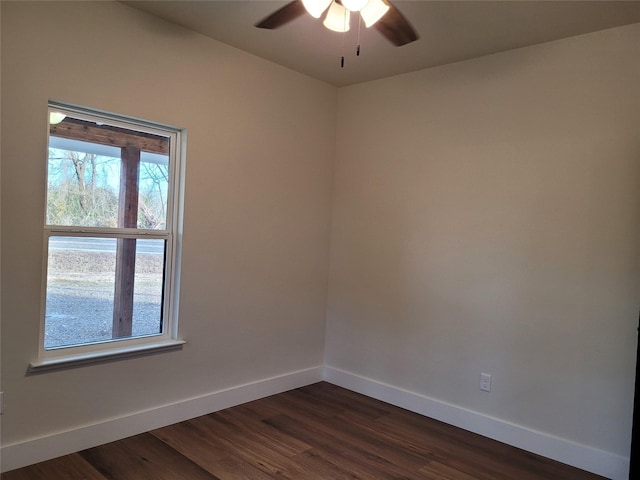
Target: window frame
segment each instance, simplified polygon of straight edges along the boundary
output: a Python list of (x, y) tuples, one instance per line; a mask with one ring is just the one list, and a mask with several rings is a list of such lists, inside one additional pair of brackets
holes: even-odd
[[(43, 258), (38, 359), (30, 364), (29, 371), (33, 372), (101, 361), (108, 358), (129, 356), (181, 347), (185, 342), (178, 337), (178, 311), (182, 226), (182, 209), (184, 194), (184, 130), (175, 127), (73, 105), (49, 101), (47, 113), (47, 160), (49, 151), (50, 135), (49, 113), (53, 111), (60, 112), (78, 119), (127, 129), (139, 132), (169, 137), (169, 178), (167, 194), (167, 214), (165, 228), (161, 230), (153, 230), (133, 228), (90, 227), (49, 225), (47, 221), (48, 172), (50, 161), (46, 162), (43, 240)], [(164, 274), (162, 312), (162, 333), (142, 336), (116, 338), (81, 344), (45, 348), (47, 284), (49, 253), (49, 239), (53, 236), (82, 237), (155, 239), (165, 240)]]

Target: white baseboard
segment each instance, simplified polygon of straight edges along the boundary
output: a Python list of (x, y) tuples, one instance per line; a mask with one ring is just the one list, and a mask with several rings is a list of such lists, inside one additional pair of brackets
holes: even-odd
[(332, 367), (324, 366), (324, 379), (328, 382), (446, 423), (519, 448), (605, 477), (614, 480), (628, 480), (630, 458), (625, 457), (560, 438), (440, 401)]
[(11, 470), (114, 441), (217, 411), (230, 407), (311, 384), (322, 380), (323, 368), (319, 366), (221, 390), (204, 395), (98, 423), (69, 430), (4, 446), (0, 450), (2, 461), (2, 472)]
[(4, 446), (0, 450), (3, 472), (29, 465), (117, 440), (261, 398), (311, 384), (323, 380), (348, 389), (502, 442), (614, 480), (628, 480), (629, 458), (607, 452), (494, 418), (332, 367), (324, 366), (297, 371), (237, 386), (121, 417)]

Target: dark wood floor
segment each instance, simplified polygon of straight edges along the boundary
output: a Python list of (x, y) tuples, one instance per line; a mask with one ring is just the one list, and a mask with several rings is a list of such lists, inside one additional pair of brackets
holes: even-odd
[(604, 478), (523, 451), (409, 412), (329, 384), (322, 382), (84, 451), (3, 474), (2, 480), (106, 480), (214, 480), (267, 480), (278, 479), (313, 480), (356, 479), (505, 480), (591, 480)]

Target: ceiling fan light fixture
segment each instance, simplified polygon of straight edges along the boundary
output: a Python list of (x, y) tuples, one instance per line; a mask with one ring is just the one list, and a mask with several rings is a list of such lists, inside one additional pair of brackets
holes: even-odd
[(302, 0), (303, 5), (308, 13), (315, 18), (319, 18), (329, 6), (332, 2), (332, 0)]
[(386, 14), (390, 7), (382, 0), (369, 0), (365, 6), (360, 10), (360, 14), (367, 28), (372, 26)]
[(358, 11), (365, 7), (369, 0), (342, 0), (342, 3), (344, 7), (353, 12)]
[(349, 30), (350, 16), (350, 11), (342, 5), (339, 4), (334, 1), (330, 6), (326, 16), (323, 22), (323, 25), (330, 30), (341, 33)]
[(51, 125), (55, 125), (60, 123), (61, 122), (66, 118), (66, 114), (56, 111), (50, 111), (49, 116), (49, 122)]

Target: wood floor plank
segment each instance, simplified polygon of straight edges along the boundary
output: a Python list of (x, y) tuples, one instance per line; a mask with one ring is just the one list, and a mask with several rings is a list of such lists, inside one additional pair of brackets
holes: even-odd
[(604, 480), (598, 476), (530, 453), (324, 382), (251, 402), (147, 433), (56, 459), (2, 474), (2, 480), (341, 480)]
[(264, 419), (256, 420), (246, 413), (247, 410), (240, 407), (219, 412), (219, 417), (228, 421), (237, 429), (248, 430), (252, 432), (256, 440), (264, 444), (268, 444), (269, 448), (288, 458), (309, 449), (309, 445), (290, 436), (286, 435), (264, 423)]
[(294, 460), (303, 468), (305, 472), (312, 472), (317, 478), (336, 480), (363, 480), (363, 477), (356, 474), (345, 464), (338, 465), (328, 460), (321, 452), (314, 449), (310, 449), (295, 456)]
[(271, 480), (275, 478), (254, 467), (240, 456), (236, 454), (236, 449), (212, 432), (202, 426), (202, 422), (194, 421), (188, 421), (152, 431), (152, 434), (209, 472), (222, 479), (228, 479), (245, 478), (255, 480)]
[(463, 472), (471, 472), (477, 476), (491, 480), (502, 479), (510, 480), (514, 478), (525, 480), (553, 479), (558, 480), (602, 480), (602, 477), (563, 464), (516, 448), (502, 443), (402, 409), (398, 409), (387, 416), (378, 419), (370, 425), (383, 425), (397, 437), (399, 441), (410, 449), (419, 448), (429, 448), (439, 461), (459, 469)]
[(336, 465), (343, 465), (359, 477), (366, 478), (427, 478), (411, 465), (393, 463), (382, 455), (362, 443), (346, 437), (339, 430), (332, 433), (313, 422), (303, 422), (283, 414), (266, 420), (265, 422), (313, 446), (327, 461)]
[[(290, 395), (283, 397), (284, 414), (309, 429), (315, 429), (323, 434), (328, 436), (325, 445), (336, 444), (344, 444), (354, 451), (364, 452), (371, 457), (375, 456), (394, 465), (402, 465), (405, 472), (415, 472), (430, 460), (430, 452), (424, 449), (413, 451), (406, 449), (405, 446), (393, 441), (380, 430), (374, 432), (366, 427), (369, 415), (363, 416), (357, 414), (350, 418), (344, 413), (360, 412), (361, 410), (358, 405), (354, 405), (348, 410), (344, 404), (338, 409), (332, 408), (333, 416), (321, 411), (323, 406), (314, 401)], [(378, 406), (375, 410), (375, 417), (388, 414), (388, 412)], [(317, 432), (314, 436), (316, 440), (321, 438)], [(308, 402), (307, 408), (305, 408), (304, 402)]]
[[(236, 428), (234, 423), (222, 417), (219, 412), (196, 419), (198, 424), (212, 435), (218, 436), (219, 441), (223, 442), (226, 448), (232, 449), (235, 454), (249, 464), (276, 478), (291, 479), (307, 478), (306, 474), (294, 460), (282, 454), (269, 442), (264, 440), (253, 432)], [(313, 476), (307, 477), (316, 480)]]
[(433, 461), (420, 469), (421, 472), (426, 474), (430, 480), (478, 480), (478, 476), (473, 476), (456, 469), (452, 466), (435, 461)]
[(320, 382), (290, 392), (299, 395), (304, 395), (308, 398), (313, 398), (315, 402), (325, 401), (329, 404), (339, 406), (343, 413), (347, 412), (352, 415), (361, 416), (368, 419), (375, 419), (386, 415), (398, 408), (393, 406), (365, 396), (325, 382)]
[(183, 455), (205, 467), (231, 455), (234, 453), (234, 449), (229, 447), (222, 441), (219, 438), (202, 428), (200, 422), (190, 420), (151, 431), (150, 433)]
[[(528, 480), (526, 471), (512, 471), (507, 464), (501, 462), (494, 465), (492, 454), (485, 455), (483, 450), (475, 449), (466, 445), (457, 443), (455, 439), (434, 433), (428, 429), (418, 429), (419, 435), (407, 435), (405, 428), (410, 430), (412, 425), (401, 425), (392, 421), (393, 413), (388, 416), (363, 425), (355, 424), (353, 428), (367, 431), (373, 438), (384, 438), (387, 443), (397, 449), (404, 450), (425, 459), (424, 464), (439, 463), (445, 463), (460, 472), (462, 476), (467, 475), (483, 478), (490, 478), (494, 480), (510, 480), (514, 478), (521, 480)], [(464, 437), (471, 434), (468, 432), (464, 432)]]
[(108, 480), (221, 480), (150, 434), (142, 434), (80, 452), (81, 456), (92, 465)]
[[(380, 429), (373, 429), (367, 427), (370, 422), (357, 417), (336, 416), (338, 417), (326, 420), (321, 427), (329, 432), (340, 432), (339, 439), (353, 448), (366, 452), (370, 455), (374, 455), (396, 465), (402, 465), (405, 470), (412, 471), (417, 471), (423, 466), (434, 458), (433, 451), (427, 448), (408, 449), (405, 444), (398, 442), (391, 432)], [(319, 426), (317, 423), (311, 424)]]
[(1, 476), (2, 480), (75, 480), (106, 480), (106, 478), (91, 465), (82, 458), (78, 453), (74, 453), (23, 468), (3, 473)]
[(394, 413), (387, 417), (379, 419), (372, 427), (382, 426), (385, 433), (409, 450), (424, 449), (429, 450), (436, 462), (450, 466), (463, 474), (471, 475), (475, 478), (497, 480), (510, 480), (514, 478), (521, 480), (538, 479), (537, 475), (520, 465), (519, 450), (509, 447), (509, 455), (505, 456), (502, 451), (505, 445), (495, 441), (436, 422), (430, 428), (394, 421)]
[(272, 480), (284, 477), (281, 476), (268, 474), (237, 456), (229, 456), (215, 462), (210, 471), (223, 480)]
[(280, 414), (282, 411), (279, 401), (280, 395), (273, 395), (249, 402), (245, 403), (240, 406), (249, 410), (257, 418), (263, 419)]
[[(280, 433), (262, 423), (261, 418), (247, 416), (247, 408), (234, 407), (202, 418), (192, 420), (153, 431), (151, 433), (212, 473), (223, 478), (233, 478), (240, 471), (251, 472), (257, 478), (295, 478), (302, 473), (296, 464), (287, 457), (293, 456), (311, 447), (290, 437), (284, 438)], [(214, 420), (219, 417), (223, 418), (240, 419), (236, 423), (228, 420), (220, 424)]]

